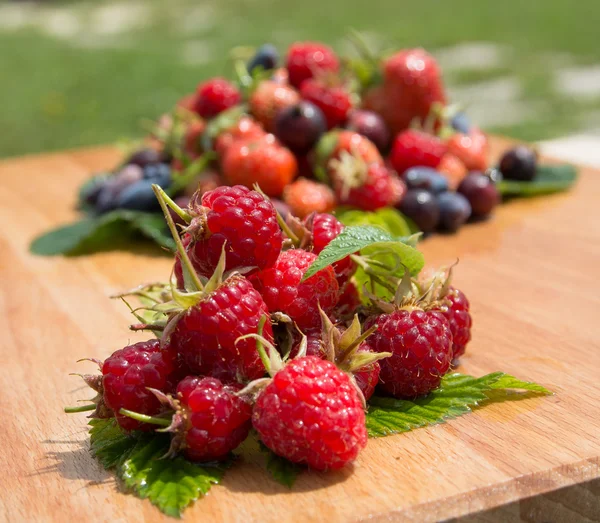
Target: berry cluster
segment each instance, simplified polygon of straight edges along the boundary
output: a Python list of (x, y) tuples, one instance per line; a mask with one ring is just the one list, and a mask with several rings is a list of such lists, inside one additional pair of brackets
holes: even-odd
[[(390, 279), (399, 288), (391, 302), (372, 296), (362, 306), (353, 276), (361, 257), (350, 255), (304, 279), (304, 275), (321, 251), (345, 229), (332, 214), (312, 213), (302, 220), (291, 218), (285, 223), (270, 200), (261, 192), (243, 186), (219, 187), (193, 196), (185, 209), (174, 203), (158, 185), (152, 186), (177, 245), (171, 285), (138, 288), (130, 294), (143, 296), (143, 306), (154, 313), (152, 324), (132, 308), (139, 322), (132, 328), (151, 331), (159, 337), (118, 350), (100, 364), (100, 375), (83, 377), (98, 394), (92, 406), (96, 417), (114, 417), (123, 431), (150, 431), (156, 423), (172, 433), (170, 454), (181, 454), (193, 461), (221, 460), (244, 441), (253, 427), (266, 447), (285, 459), (320, 470), (337, 469), (354, 460), (366, 444), (365, 408), (375, 389), (397, 398), (415, 398), (435, 389), (470, 339), (469, 303), (463, 293), (449, 285), (449, 271), (416, 281), (406, 272), (401, 281)], [(351, 154), (378, 154), (360, 139)], [(171, 213), (180, 219), (179, 229)]]

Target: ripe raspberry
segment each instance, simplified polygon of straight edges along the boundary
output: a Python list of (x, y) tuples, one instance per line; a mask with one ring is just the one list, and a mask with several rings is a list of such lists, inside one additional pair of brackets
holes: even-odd
[(121, 408), (152, 416), (160, 412), (161, 405), (157, 398), (146, 388), (150, 387), (165, 392), (169, 387), (171, 375), (175, 369), (170, 351), (161, 349), (159, 340), (149, 340), (124, 347), (107, 358), (102, 366), (102, 387), (104, 404), (113, 411), (118, 424), (125, 430), (153, 430), (152, 426), (134, 420), (119, 413)]
[[(343, 231), (344, 225), (331, 214), (317, 214), (305, 221), (306, 224), (310, 229), (312, 239), (313, 251), (318, 256), (328, 244)], [(355, 262), (348, 256), (332, 264), (333, 269), (340, 288), (345, 285), (349, 278), (353, 275), (357, 268)]]
[(326, 81), (318, 79), (308, 79), (303, 82), (300, 91), (302, 98), (316, 105), (324, 114), (327, 124), (328, 129), (342, 126), (347, 120), (348, 114), (352, 107), (352, 104), (349, 92), (343, 87), (338, 85), (329, 85)]
[[(320, 358), (324, 358), (324, 348), (322, 340), (322, 332), (319, 328), (311, 330), (307, 330), (304, 334), (307, 340), (306, 356), (315, 356)], [(293, 341), (289, 356), (289, 360), (295, 358), (298, 354), (302, 338), (296, 330), (293, 337)]]
[(295, 463), (305, 464), (317, 470), (338, 469), (355, 459), (367, 441), (364, 410), (360, 399), (348, 375), (336, 368), (334, 364), (314, 356), (308, 356), (293, 360), (275, 375), (271, 383), (261, 392), (253, 409), (252, 422), (264, 444), (277, 454)]
[(272, 268), (253, 274), (250, 279), (254, 286), (263, 297), (267, 306), (271, 312), (280, 311), (290, 316), (300, 329), (310, 329), (320, 324), (320, 315), (318, 305), (327, 313), (331, 311), (337, 302), (339, 287), (333, 270), (330, 266), (320, 271), (305, 281), (301, 283), (302, 276), (317, 257), (314, 253), (307, 252), (301, 249), (291, 249), (281, 253), (276, 263)]
[(291, 213), (300, 218), (304, 218), (313, 212), (324, 213), (331, 212), (335, 207), (335, 199), (333, 191), (327, 186), (323, 184), (304, 178), (299, 178), (285, 188), (283, 194), (283, 200), (289, 207)]
[(401, 175), (408, 169), (412, 167), (421, 166), (436, 168), (439, 164), (442, 157), (447, 151), (446, 145), (437, 137), (429, 134), (414, 130), (407, 130), (397, 135), (394, 141), (390, 155), (390, 161), (394, 169)]
[(286, 65), (288, 72), (290, 84), (299, 89), (304, 81), (327, 72), (336, 73), (339, 69), (339, 61), (336, 55), (331, 48), (323, 44), (316, 42), (297, 42), (290, 46), (287, 54)]
[(222, 186), (201, 195), (201, 205), (193, 209), (198, 216), (188, 229), (192, 237), (188, 252), (197, 271), (204, 276), (210, 276), (216, 267), (224, 244), (226, 248), (226, 271), (241, 267), (256, 267), (263, 269), (270, 267), (274, 264), (281, 250), (282, 236), (277, 220), (276, 212), (272, 203), (259, 193), (242, 186)]
[(250, 97), (249, 102), (250, 111), (256, 120), (261, 123), (268, 132), (273, 132), (275, 118), (279, 112), (288, 107), (296, 105), (300, 100), (299, 94), (290, 86), (272, 81), (267, 80), (260, 83)]
[(281, 195), (285, 187), (296, 177), (298, 168), (296, 160), (290, 150), (280, 145), (271, 134), (257, 140), (236, 141), (228, 148), (221, 165), (223, 174), (230, 184), (237, 184), (252, 187), (256, 183), (269, 197), (277, 197)]
[[(354, 373), (354, 378), (366, 401), (370, 399), (373, 394), (378, 383), (381, 370), (381, 367), (379, 361), (375, 361), (355, 372)], [(358, 348), (358, 352), (375, 352), (369, 340), (362, 343)]]
[(448, 320), (453, 339), (453, 357), (455, 360), (464, 354), (467, 344), (471, 338), (471, 331), (472, 319), (469, 312), (470, 306), (469, 302), (463, 292), (455, 288), (451, 287), (445, 297), (449, 304), (440, 309)]
[[(262, 298), (245, 277), (236, 274), (226, 280), (197, 304), (184, 311), (178, 321), (170, 337), (170, 346), (181, 357), (192, 372), (202, 375), (208, 375), (224, 381), (242, 381), (260, 378), (264, 373), (264, 367), (256, 350), (256, 342), (250, 338), (235, 342), (241, 336), (257, 333), (260, 320), (264, 316), (269, 316), (269, 312)], [(272, 342), (272, 325), (267, 321), (264, 326), (263, 336)]]
[(212, 118), (223, 111), (237, 105), (241, 100), (241, 95), (237, 88), (226, 79), (217, 77), (200, 84), (197, 89), (194, 111), (204, 118)]
[(181, 445), (187, 458), (193, 461), (210, 461), (224, 458), (245, 440), (251, 427), (251, 421), (252, 409), (250, 403), (235, 394), (241, 387), (237, 385), (225, 385), (217, 379), (210, 377), (203, 378), (192, 376), (188, 376), (177, 385), (177, 397), (181, 404), (181, 411), (185, 416), (187, 423), (183, 431)]
[(388, 315), (382, 315), (379, 319), (379, 328), (375, 340), (377, 352), (391, 352), (392, 356), (381, 361), (380, 383), (382, 388), (394, 397), (402, 397), (413, 398), (427, 393), (439, 386), (442, 376), (448, 372), (452, 359), (452, 335), (448, 321), (442, 312), (436, 311), (410, 310), (400, 309)]

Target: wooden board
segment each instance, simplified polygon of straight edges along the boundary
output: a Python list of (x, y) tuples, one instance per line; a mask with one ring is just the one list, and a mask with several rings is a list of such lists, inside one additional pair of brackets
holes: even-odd
[[(259, 466), (260, 456), (252, 455), (228, 473), (223, 483), (186, 513), (188, 521), (306, 521), (403, 520), (426, 521), (460, 516), (600, 477), (600, 281), (597, 274), (600, 266), (600, 173), (586, 170), (572, 193), (506, 204), (489, 222), (465, 227), (457, 235), (432, 237), (421, 245), (429, 264), (450, 263), (460, 258), (455, 280), (471, 299), (474, 318), (473, 340), (459, 370), (476, 376), (500, 369), (524, 379), (535, 380), (556, 391), (556, 396), (493, 405), (448, 423), (370, 442), (353, 469), (327, 474), (304, 473), (291, 492), (269, 479)], [(63, 415), (62, 406), (91, 396), (80, 381), (67, 373), (93, 371), (93, 364), (75, 362), (87, 356), (104, 357), (138, 336), (127, 331), (128, 314), (123, 305), (106, 297), (144, 281), (164, 280), (170, 272), (169, 259), (148, 248), (139, 248), (134, 252), (105, 252), (82, 258), (41, 258), (28, 254), (28, 243), (34, 235), (72, 219), (75, 189), (92, 170), (111, 167), (118, 159), (116, 150), (100, 148), (0, 161), (0, 318), (1, 346), (0, 399), (3, 418), (0, 427), (0, 517), (7, 521), (156, 521), (164, 519), (150, 503), (120, 492), (112, 478), (89, 456), (84, 415)]]

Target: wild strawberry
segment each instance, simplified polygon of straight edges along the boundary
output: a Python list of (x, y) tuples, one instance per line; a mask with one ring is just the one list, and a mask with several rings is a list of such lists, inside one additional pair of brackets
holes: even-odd
[(305, 80), (328, 72), (337, 73), (339, 66), (339, 61), (336, 55), (331, 48), (323, 44), (316, 42), (297, 42), (290, 46), (287, 56), (286, 63), (290, 84), (299, 89)]
[(306, 280), (301, 282), (304, 273), (316, 258), (316, 254), (299, 249), (291, 249), (281, 253), (277, 261), (273, 267), (252, 275), (250, 279), (254, 286), (263, 297), (270, 311), (274, 312), (279, 311), (289, 316), (297, 324), (300, 329), (309, 329), (320, 323), (319, 305), (326, 312), (330, 312), (337, 302), (339, 287), (332, 267), (327, 267)]
[(295, 463), (305, 464), (316, 470), (338, 469), (355, 459), (367, 442), (363, 405), (349, 376), (332, 363), (313, 356), (305, 356), (291, 361), (275, 374), (271, 382), (259, 393), (252, 415), (252, 423), (263, 443), (275, 453)]
[(299, 218), (303, 218), (314, 212), (323, 213), (331, 212), (335, 207), (335, 197), (333, 191), (326, 185), (304, 178), (299, 178), (284, 188), (283, 196), (283, 200), (289, 207), (291, 213)]
[(280, 111), (288, 107), (296, 105), (300, 100), (299, 94), (290, 86), (272, 81), (267, 80), (259, 83), (257, 87), (251, 95), (249, 101), (250, 112), (259, 123), (269, 132), (274, 132), (274, 122), (275, 118)]
[(286, 148), (277, 143), (273, 135), (268, 135), (261, 139), (255, 140), (236, 141), (228, 148), (221, 165), (224, 176), (231, 185), (237, 184), (252, 187), (256, 184), (269, 196), (275, 197), (280, 196), (284, 189), (294, 178), (297, 174), (297, 163), (293, 154)]
[(304, 81), (300, 89), (300, 93), (303, 99), (312, 103), (320, 109), (324, 115), (326, 120), (328, 129), (342, 126), (347, 120), (348, 114), (352, 107), (352, 104), (349, 92), (343, 86), (337, 85), (330, 85), (326, 80), (313, 78)]
[(204, 121), (200, 119), (196, 119), (188, 125), (184, 135), (183, 148), (184, 152), (190, 159), (194, 159), (198, 157), (202, 154), (203, 150), (201, 142), (201, 138), (206, 128), (206, 125)]
[(443, 174), (446, 178), (448, 182), (448, 188), (454, 192), (468, 173), (467, 169), (464, 164), (459, 158), (452, 154), (446, 152), (442, 157), (437, 167), (437, 171)]
[(453, 357), (455, 360), (464, 354), (467, 345), (471, 338), (471, 331), (472, 319), (469, 311), (470, 305), (468, 300), (462, 291), (450, 286), (444, 298), (446, 302), (440, 309), (447, 319), (449, 323), (453, 339)]
[(201, 195), (200, 201), (193, 202), (190, 211), (195, 217), (188, 228), (191, 243), (186, 248), (196, 270), (206, 277), (212, 274), (218, 262), (223, 248), (226, 254), (226, 271), (244, 267), (254, 267), (262, 270), (273, 266), (280, 253), (283, 239), (273, 204), (261, 194), (242, 186), (222, 186)]
[(401, 50), (383, 62), (383, 84), (374, 91), (366, 94), (364, 103), (365, 107), (376, 111), (383, 117), (392, 133), (398, 133), (408, 128), (414, 120), (424, 123), (431, 112), (435, 104), (445, 105), (446, 99), (440, 70), (434, 58), (422, 49)]
[(476, 128), (472, 128), (469, 134), (455, 133), (448, 139), (447, 143), (448, 151), (462, 161), (468, 171), (485, 171), (488, 166), (487, 155), (488, 157), (488, 143), (486, 135), (480, 130)]
[(435, 136), (422, 132), (414, 130), (407, 130), (396, 136), (392, 148), (390, 155), (390, 161), (394, 169), (401, 175), (408, 169), (412, 167), (421, 166), (436, 168), (439, 164), (443, 155), (447, 152), (447, 147), (440, 139)]
[(244, 140), (255, 140), (264, 137), (266, 133), (260, 124), (251, 117), (243, 114), (235, 123), (224, 131), (218, 134), (215, 140), (214, 148), (220, 158), (223, 158), (228, 149), (234, 142)]
[(197, 89), (194, 111), (204, 118), (213, 118), (221, 112), (238, 104), (241, 100), (241, 95), (237, 88), (226, 79), (217, 77), (200, 84)]
[(171, 380), (175, 367), (171, 351), (161, 349), (159, 340), (154, 339), (127, 346), (115, 352), (100, 365), (101, 375), (96, 376), (90, 375), (82, 376), (86, 383), (98, 393), (94, 417), (115, 417), (118, 424), (125, 430), (152, 430), (151, 425), (137, 421), (121, 414), (120, 409), (133, 410), (142, 414), (152, 416), (161, 412), (161, 404), (148, 387), (167, 392), (172, 385)]

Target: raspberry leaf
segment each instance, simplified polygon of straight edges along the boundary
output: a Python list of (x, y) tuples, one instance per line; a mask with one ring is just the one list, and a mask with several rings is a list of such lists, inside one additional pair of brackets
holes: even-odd
[(500, 192), (503, 196), (516, 197), (528, 197), (553, 193), (568, 190), (575, 182), (577, 178), (577, 171), (575, 167), (567, 164), (561, 165), (544, 165), (538, 166), (535, 178), (531, 181), (526, 181), (504, 180), (499, 182), (497, 186)]
[(286, 487), (291, 488), (295, 482), (299, 473), (303, 470), (303, 467), (277, 455), (274, 453), (261, 442), (259, 442), (260, 448), (266, 455), (266, 467), (268, 471), (275, 480)]
[(90, 437), (91, 452), (100, 462), (105, 469), (109, 469), (118, 465), (122, 460), (128, 456), (138, 440), (134, 437), (126, 434), (118, 427), (114, 418), (110, 419), (93, 419), (88, 423), (91, 427), (89, 431)]
[(397, 210), (393, 208), (385, 207), (372, 212), (349, 208), (344, 208), (336, 210), (336, 216), (345, 226), (371, 225), (381, 227), (395, 237), (409, 236), (412, 234), (419, 232), (418, 228)]
[[(510, 375), (498, 371), (478, 378), (457, 373), (445, 376), (439, 388), (431, 392), (428, 396), (410, 401), (372, 396), (366, 420), (369, 437), (379, 437), (399, 433), (426, 426), (441, 423), (448, 419), (468, 413), (474, 408), (491, 402), (522, 398), (537, 394), (548, 395), (553, 393), (539, 384), (522, 381)], [(514, 389), (527, 392), (516, 393)]]

